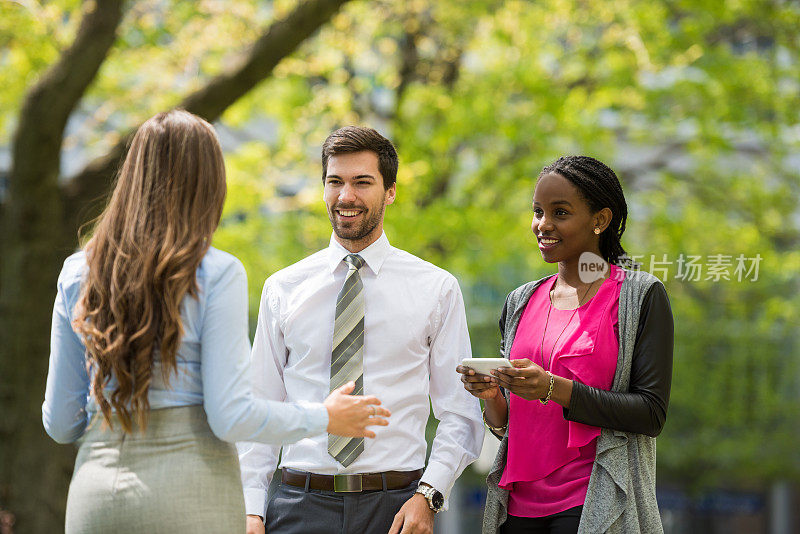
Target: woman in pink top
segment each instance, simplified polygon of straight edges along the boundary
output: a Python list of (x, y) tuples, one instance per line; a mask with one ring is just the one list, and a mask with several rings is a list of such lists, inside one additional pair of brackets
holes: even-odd
[(565, 533), (605, 531), (590, 523), (596, 519), (581, 517), (597, 453), (597, 441), (602, 428), (652, 435), (659, 434), (665, 418), (671, 374), (672, 318), (662, 284), (655, 284), (647, 292), (639, 322), (660, 323), (662, 327), (638, 328), (628, 391), (621, 394), (612, 392), (620, 351), (620, 291), (628, 272), (617, 266), (625, 254), (619, 240), (625, 228), (627, 208), (619, 181), (612, 170), (592, 157), (563, 157), (542, 171), (534, 191), (532, 228), (545, 262), (559, 264), (557, 274), (532, 285), (526, 301), (505, 308), (501, 322), (506, 352), (514, 367), (495, 370), (490, 377), (459, 366), (465, 388), (485, 403), (484, 419), (488, 428), (504, 440), (505, 463), (498, 486), (507, 491), (506, 518), (499, 530), (505, 533)]

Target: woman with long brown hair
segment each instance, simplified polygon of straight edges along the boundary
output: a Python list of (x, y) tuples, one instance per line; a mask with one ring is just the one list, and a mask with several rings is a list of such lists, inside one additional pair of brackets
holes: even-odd
[(50, 365), (42, 419), (49, 436), (62, 444), (81, 439), (67, 503), (66, 532), (245, 532), (245, 514), (235, 441), (289, 443), (325, 432), (354, 437), (374, 437), (367, 425), (386, 425), (388, 413), (375, 397), (351, 396), (352, 383), (334, 392), (322, 403), (299, 405), (277, 403), (254, 397), (249, 381), (249, 352), (246, 273), (237, 258), (209, 246), (220, 219), (226, 191), (223, 155), (211, 124), (185, 111), (175, 110), (156, 115), (139, 127), (118, 177), (112, 197), (84, 248), (66, 260), (59, 278), (52, 325)]

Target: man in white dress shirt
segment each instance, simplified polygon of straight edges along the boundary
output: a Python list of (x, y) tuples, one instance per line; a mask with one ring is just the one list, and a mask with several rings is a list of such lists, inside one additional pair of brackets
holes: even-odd
[[(329, 135), (322, 148), (324, 199), (333, 230), (330, 246), (276, 273), (265, 282), (252, 354), (253, 381), (256, 393), (270, 399), (291, 402), (320, 402), (338, 382), (356, 381), (356, 392), (377, 396), (391, 413), (388, 426), (376, 426), (372, 440), (337, 438), (322, 434), (282, 448), (282, 482), (267, 504), (267, 488), (276, 469), (280, 447), (246, 443), (239, 446), (249, 532), (264, 532), (264, 517), (269, 534), (358, 533), (432, 533), (435, 512), (444, 508), (456, 477), (479, 455), (484, 431), (478, 401), (464, 390), (455, 369), (461, 359), (471, 355), (462, 294), (455, 278), (447, 272), (391, 245), (383, 231), (384, 210), (395, 200), (398, 159), (392, 143), (370, 128), (344, 127)], [(426, 468), (425, 429), (431, 406), (439, 424)]]

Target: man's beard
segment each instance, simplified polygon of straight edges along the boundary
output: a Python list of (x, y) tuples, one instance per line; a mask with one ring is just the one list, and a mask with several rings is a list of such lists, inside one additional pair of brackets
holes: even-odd
[(353, 241), (358, 241), (368, 236), (380, 224), (384, 211), (385, 207), (382, 203), (379, 209), (370, 211), (371, 215), (356, 226), (350, 226), (346, 228), (340, 226), (337, 222), (335, 211), (337, 209), (347, 209), (340, 206), (333, 208), (329, 213), (329, 219), (332, 225), (333, 230), (338, 238)]

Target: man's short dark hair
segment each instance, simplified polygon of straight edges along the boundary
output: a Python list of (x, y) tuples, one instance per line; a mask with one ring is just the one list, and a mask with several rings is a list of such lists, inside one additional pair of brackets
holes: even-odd
[(328, 159), (332, 156), (340, 154), (353, 153), (363, 151), (371, 151), (377, 154), (378, 160), (378, 168), (384, 182), (384, 189), (388, 190), (396, 181), (398, 162), (397, 152), (391, 142), (372, 128), (353, 126), (347, 126), (334, 131), (325, 141), (322, 147), (322, 178), (324, 183), (326, 177)]

